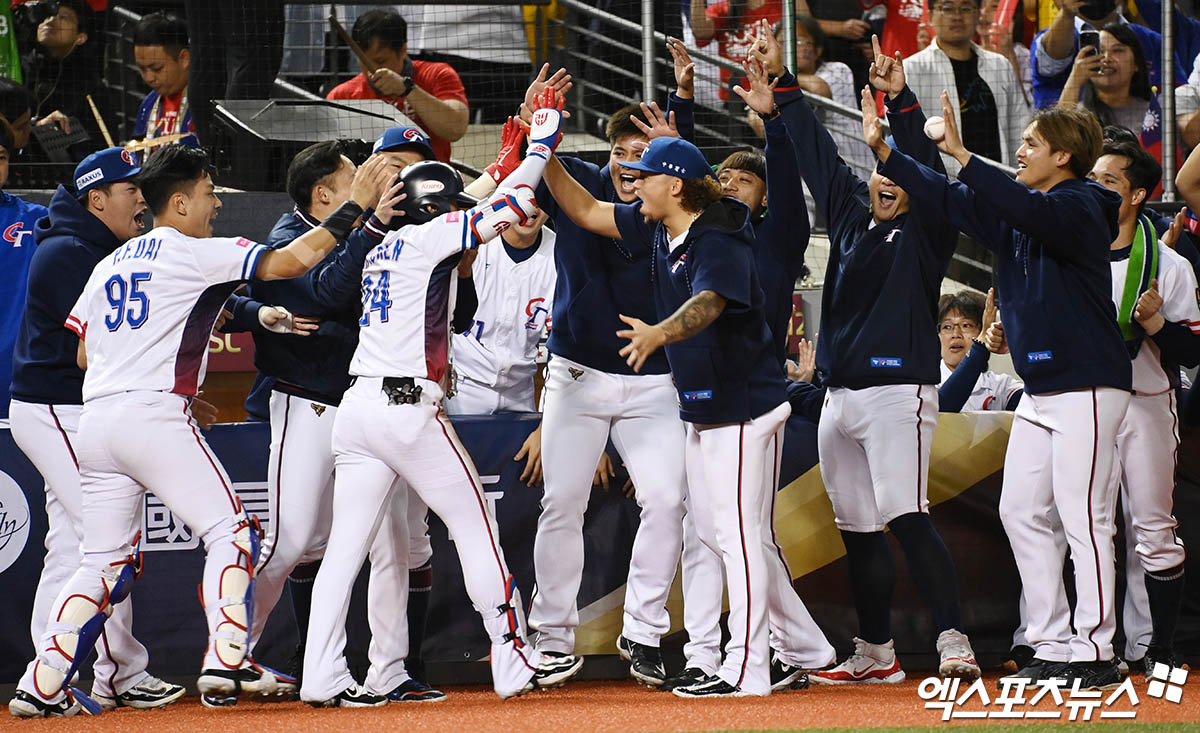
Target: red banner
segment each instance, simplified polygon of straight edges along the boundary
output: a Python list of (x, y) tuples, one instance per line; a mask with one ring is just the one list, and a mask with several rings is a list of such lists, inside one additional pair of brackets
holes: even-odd
[(244, 333), (224, 334), (219, 333), (210, 335), (209, 348), (208, 371), (213, 372), (251, 372), (255, 371), (253, 360), (254, 350), (254, 344), (251, 334)]

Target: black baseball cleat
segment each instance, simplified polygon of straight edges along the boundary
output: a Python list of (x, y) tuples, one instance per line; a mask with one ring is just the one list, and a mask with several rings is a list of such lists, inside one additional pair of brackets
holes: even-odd
[(662, 686), (666, 679), (666, 674), (659, 648), (632, 641), (620, 635), (617, 641), (617, 648), (622, 659), (630, 662), (630, 675), (636, 680), (655, 689)]
[(1067, 679), (1066, 672), (1069, 662), (1055, 662), (1034, 657), (1027, 665), (1016, 673), (1001, 677), (997, 686), (1003, 687), (1003, 680), (1010, 680), (1025, 679), (1028, 686), (1033, 686), (1042, 680), (1047, 680), (1056, 678)]
[(389, 701), (388, 697), (372, 693), (365, 688), (356, 684), (352, 685), (328, 700), (320, 701), (312, 701), (308, 703), (313, 707), (344, 707), (348, 708), (361, 707), (373, 707), (385, 705)]
[(11, 715), (16, 718), (65, 717), (70, 717), (83, 713), (88, 713), (86, 709), (69, 695), (64, 696), (62, 700), (55, 703), (50, 703), (43, 700), (34, 695), (18, 689), (9, 704), (9, 710)]
[(197, 681), (197, 686), (202, 695), (214, 698), (227, 698), (246, 693), (261, 697), (282, 699), (294, 696), (298, 687), (295, 679), (283, 673), (250, 661), (247, 665), (234, 670), (216, 669), (204, 669)]
[(679, 687), (672, 690), (673, 695), (686, 698), (706, 698), (739, 697), (748, 696), (748, 694), (718, 677), (714, 676), (704, 682), (688, 687)]
[(1061, 675), (1066, 678), (1068, 687), (1072, 689), (1085, 690), (1111, 690), (1119, 687), (1123, 679), (1116, 659), (1103, 661), (1083, 662), (1074, 662), (1068, 665)]
[(1002, 669), (1006, 672), (1011, 673), (1016, 673), (1030, 664), (1033, 660), (1035, 656), (1035, 651), (1032, 647), (1025, 645), (1016, 645), (1010, 649), (1002, 665)]
[(437, 702), (446, 700), (447, 696), (443, 691), (436, 689), (425, 683), (411, 677), (386, 694), (389, 700), (399, 702)]
[(777, 654), (772, 654), (773, 658), (770, 667), (771, 691), (780, 691), (788, 689), (805, 689), (809, 687), (809, 680), (807, 672), (802, 668), (788, 664), (779, 659)]
[(238, 703), (238, 699), (236, 695), (202, 694), (201, 699), (203, 707), (218, 709), (235, 707)]
[(302, 682), (303, 666), (305, 651), (305, 644), (301, 642), (296, 645), (291, 657), (282, 669), (285, 674), (295, 680), (298, 687)]
[(1185, 668), (1184, 664), (1179, 661), (1172, 648), (1152, 643), (1148, 647), (1142, 661), (1144, 666), (1137, 671), (1143, 673), (1148, 680), (1153, 673), (1156, 665), (1160, 663), (1166, 665), (1169, 669), (1180, 668)]
[(711, 677), (698, 667), (691, 667), (689, 666), (672, 676), (666, 679), (660, 688), (666, 691), (671, 691), (678, 687), (692, 686)]
[(549, 689), (561, 686), (577, 674), (583, 666), (584, 660), (582, 656), (557, 652), (541, 652), (542, 658), (525, 691), (536, 689)]
[(94, 690), (91, 696), (105, 710), (121, 707), (127, 707), (141, 710), (152, 709), (165, 706), (183, 697), (186, 691), (184, 687), (179, 685), (168, 683), (151, 675), (147, 675), (143, 681), (126, 691), (112, 696), (97, 694)]

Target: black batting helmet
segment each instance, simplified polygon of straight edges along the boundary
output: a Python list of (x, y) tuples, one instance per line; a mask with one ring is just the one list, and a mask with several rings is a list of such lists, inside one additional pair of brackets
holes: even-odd
[(405, 223), (424, 223), (450, 211), (453, 203), (467, 208), (478, 203), (477, 199), (463, 192), (464, 184), (461, 176), (453, 167), (441, 161), (423, 161), (406, 166), (398, 176), (404, 184), (402, 191), (407, 195), (402, 202)]

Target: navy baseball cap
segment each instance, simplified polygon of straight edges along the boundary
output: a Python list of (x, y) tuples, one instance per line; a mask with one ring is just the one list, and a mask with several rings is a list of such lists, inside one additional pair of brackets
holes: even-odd
[(663, 137), (652, 140), (643, 152), (640, 161), (619, 163), (623, 167), (655, 174), (665, 174), (686, 179), (702, 178), (706, 176), (715, 177), (711, 167), (697, 147), (688, 141), (679, 138)]
[(428, 137), (419, 128), (407, 126), (399, 126), (388, 129), (374, 142), (372, 153), (395, 149), (407, 146), (411, 146), (423, 155), (426, 160), (437, 160)]
[(73, 178), (76, 195), (82, 195), (97, 185), (111, 183), (131, 178), (139, 174), (141, 170), (134, 153), (118, 147), (113, 147), (90, 154), (76, 167)]

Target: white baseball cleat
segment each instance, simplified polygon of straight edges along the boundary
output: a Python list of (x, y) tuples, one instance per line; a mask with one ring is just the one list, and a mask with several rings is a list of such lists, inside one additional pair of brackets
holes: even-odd
[(830, 669), (810, 672), (809, 679), (812, 684), (836, 685), (841, 684), (881, 683), (892, 684), (902, 682), (905, 678), (905, 673), (901, 669), (894, 651), (894, 643), (891, 639), (884, 645), (871, 644), (855, 637), (855, 652), (846, 661)]
[(957, 678), (969, 680), (974, 680), (980, 677), (981, 672), (968, 639), (966, 635), (954, 629), (947, 629), (940, 634), (937, 640), (937, 647), (940, 657), (939, 674), (944, 678)]
[(182, 686), (168, 683), (152, 675), (147, 675), (141, 682), (124, 692), (112, 696), (99, 694), (93, 690), (91, 697), (106, 710), (122, 707), (127, 707), (141, 710), (158, 708), (171, 703), (184, 696), (186, 689)]

